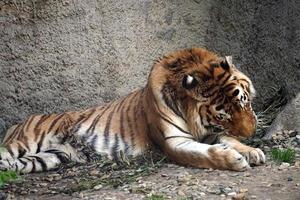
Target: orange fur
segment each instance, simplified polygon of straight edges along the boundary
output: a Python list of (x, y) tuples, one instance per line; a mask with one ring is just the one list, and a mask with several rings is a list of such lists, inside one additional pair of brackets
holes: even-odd
[[(223, 144), (204, 144), (207, 137), (218, 136), (218, 132), (213, 129), (222, 128), (221, 132), (236, 136), (247, 137), (251, 136), (255, 131), (256, 124), (255, 115), (251, 108), (251, 102), (254, 90), (250, 79), (235, 68), (233, 64), (211, 52), (200, 48), (193, 48), (174, 52), (157, 60), (150, 73), (147, 84), (143, 89), (133, 92), (127, 96), (105, 105), (82, 111), (69, 112), (60, 114), (42, 115), (32, 116), (24, 122), (9, 129), (3, 143), (6, 151), (1, 154), (0, 169), (10, 169), (19, 171), (23, 173), (48, 170), (54, 168), (66, 160), (71, 160), (82, 162), (90, 159), (93, 155), (106, 154), (115, 159), (119, 159), (122, 151), (127, 155), (138, 155), (154, 144), (158, 145), (167, 156), (182, 164), (199, 167), (238, 170), (245, 170), (253, 161), (253, 157), (246, 161), (240, 153), (247, 154), (252, 148), (247, 148), (235, 140), (224, 139), (223, 134), (220, 134), (219, 141)], [(262, 152), (256, 151), (261, 157), (260, 162), (264, 161)], [(86, 146), (90, 151), (86, 153)]]

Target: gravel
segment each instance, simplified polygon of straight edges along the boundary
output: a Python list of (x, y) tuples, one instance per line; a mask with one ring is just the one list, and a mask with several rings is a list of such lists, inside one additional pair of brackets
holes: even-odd
[(198, 169), (180, 166), (160, 156), (155, 152), (129, 163), (129, 165), (121, 164), (117, 164), (108, 160), (93, 162), (83, 165), (75, 165), (71, 163), (69, 166), (60, 168), (54, 171), (20, 176), (20, 179), (13, 183), (7, 184), (0, 190), (0, 197), (5, 195), (7, 199), (34, 199), (38, 197), (41, 199), (102, 199), (144, 199), (158, 196), (164, 199), (260, 199), (300, 199), (300, 165), (299, 152), (296, 150), (296, 159), (294, 163), (277, 163), (270, 160), (268, 151), (273, 148), (286, 145), (290, 148), (297, 149), (299, 144), (293, 145), (292, 141), (296, 139), (299, 134), (289, 130), (276, 133), (274, 139), (268, 143), (258, 144), (269, 148), (264, 148), (268, 160), (265, 166), (255, 167), (245, 172), (240, 172), (224, 171), (209, 169)]

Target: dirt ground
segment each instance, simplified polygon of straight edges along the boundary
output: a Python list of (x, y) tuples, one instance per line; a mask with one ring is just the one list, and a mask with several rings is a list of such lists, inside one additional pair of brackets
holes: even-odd
[(155, 160), (147, 158), (145, 164), (138, 161), (135, 165), (129, 164), (124, 164), (118, 165), (108, 162), (92, 163), (82, 166), (72, 166), (45, 173), (39, 173), (21, 176), (20, 180), (16, 182), (8, 184), (1, 190), (2, 199), (48, 199), (52, 200), (83, 199), (145, 199), (152, 200), (175, 199), (181, 200), (186, 199), (261, 199), (300, 200), (300, 163), (299, 154), (297, 154), (296, 161), (293, 165), (275, 163), (268, 158), (267, 164), (259, 167), (255, 167), (245, 172), (238, 172), (191, 168), (179, 166), (161, 157), (155, 159)]

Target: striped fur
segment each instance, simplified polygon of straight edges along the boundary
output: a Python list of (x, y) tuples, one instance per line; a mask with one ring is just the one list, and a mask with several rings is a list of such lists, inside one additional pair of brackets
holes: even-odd
[[(196, 167), (226, 169), (241, 171), (247, 169), (251, 163), (258, 165), (265, 162), (265, 157), (261, 150), (246, 146), (240, 143), (236, 138), (243, 137), (249, 137), (255, 132), (256, 124), (256, 118), (250, 104), (254, 94), (253, 86), (249, 78), (235, 68), (229, 57), (222, 58), (213, 53), (201, 48), (193, 48), (172, 53), (161, 58), (156, 61), (150, 73), (146, 86), (114, 102), (87, 110), (47, 115), (35, 115), (30, 117), (24, 122), (9, 128), (3, 142), (5, 149), (1, 154), (0, 169), (4, 170), (8, 169), (26, 173), (50, 170), (65, 162), (71, 161), (82, 162), (99, 157), (104, 153), (113, 159), (118, 160), (121, 154), (137, 156), (153, 145), (159, 146), (165, 154), (179, 163)], [(207, 140), (211, 144), (206, 144)]]

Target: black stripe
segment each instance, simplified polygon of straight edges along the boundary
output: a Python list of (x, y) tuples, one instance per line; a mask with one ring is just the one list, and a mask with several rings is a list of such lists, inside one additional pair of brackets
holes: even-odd
[(190, 143), (193, 141), (185, 140), (181, 142), (175, 145), (178, 146), (179, 146), (185, 143), (189, 144)]
[(208, 97), (210, 97), (214, 95), (214, 93), (218, 91), (218, 87), (215, 85), (211, 85), (209, 88), (205, 89), (202, 93), (203, 96), (207, 98)]
[(218, 134), (208, 134), (210, 135), (206, 135), (202, 140), (203, 143), (208, 144), (216, 144), (218, 141)]
[(18, 171), (19, 168), (17, 162), (15, 164), (15, 171)]
[(131, 143), (131, 149), (133, 150), (135, 147), (134, 138), (132, 137), (133, 135), (133, 127), (129, 114), (129, 112), (131, 108), (132, 104), (132, 100), (133, 100), (135, 96), (134, 96), (129, 100), (127, 109), (126, 110), (126, 117), (129, 130)]
[(151, 125), (149, 126), (151, 126), (150, 129), (152, 126), (152, 129), (158, 130), (158, 131), (163, 138), (165, 137), (164, 134), (164, 132), (158, 127)]
[(28, 137), (26, 135), (22, 138), (24, 138), (23, 141), (23, 143), (28, 150), (29, 152), (30, 150), (30, 145), (28, 143)]
[(25, 155), (26, 151), (18, 142), (18, 158), (23, 157)]
[(68, 163), (70, 160), (67, 154), (64, 152), (54, 149), (51, 149), (47, 150), (44, 152), (54, 154), (60, 161), (62, 163)]
[(32, 122), (35, 117), (36, 116), (31, 116), (27, 121), (25, 131), (26, 133), (28, 131), (29, 127), (30, 126)]
[(7, 145), (6, 150), (7, 148), (7, 150), (11, 156), (12, 157), (14, 158), (14, 154), (12, 150), (10, 145)]
[(224, 86), (223, 86), (222, 90), (223, 88), (224, 92), (226, 92), (226, 93), (234, 88), (237, 84), (235, 83), (230, 83)]
[(91, 124), (89, 128), (87, 129), (86, 133), (86, 137), (88, 137), (88, 136), (93, 134), (95, 129), (95, 127), (99, 120), (102, 115), (101, 113), (100, 115), (98, 114), (94, 119)]
[(8, 142), (12, 139), (13, 139), (17, 132), (20, 128), (22, 124), (18, 124), (15, 128), (10, 134), (10, 136), (9, 134), (5, 141), (3, 141), (3, 144), (8, 144)]
[(114, 137), (115, 141), (115, 142), (112, 149), (112, 155), (115, 160), (118, 160), (119, 158), (118, 154), (119, 148), (119, 136), (118, 138), (117, 134), (115, 134), (115, 139)]
[(110, 131), (111, 121), (113, 116), (115, 112), (116, 106), (114, 106), (113, 110), (110, 112), (106, 122), (106, 125), (104, 131), (104, 144), (105, 148), (108, 148), (109, 146), (109, 137)]
[(138, 120), (137, 116), (138, 112), (138, 107), (140, 103), (141, 97), (141, 95), (138, 95), (138, 99), (136, 100), (136, 104), (134, 105), (133, 112), (134, 122), (135, 132), (137, 133), (139, 131), (138, 128), (138, 122), (137, 124)]
[(213, 114), (211, 113), (209, 105), (206, 105), (206, 113), (211, 114), (209, 115)]
[(99, 114), (97, 116), (93, 121), (91, 125), (87, 131), (84, 137), (84, 138), (88, 139), (88, 137), (93, 134), (94, 134), (95, 129), (96, 125), (97, 124), (99, 120), (111, 106), (113, 104), (108, 104), (110, 105), (106, 105), (108, 106)]
[(128, 96), (126, 96), (126, 97), (122, 99), (122, 100), (119, 104), (117, 108), (116, 112), (119, 112), (120, 109), (123, 105)]
[[(152, 143), (153, 145), (154, 143), (155, 148), (156, 148), (162, 151), (164, 149), (162, 149), (164, 145), (164, 143), (162, 143), (163, 137), (164, 139), (164, 134), (162, 130), (158, 127), (155, 126), (151, 124), (147, 125), (149, 126), (151, 132), (153, 131), (154, 134), (150, 134), (149, 137), (150, 135), (150, 139)], [(158, 133), (160, 134), (157, 134)], [(158, 138), (160, 139), (157, 139)]]
[(126, 107), (123, 106), (119, 109), (121, 109), (120, 120), (120, 133), (122, 140), (125, 140), (125, 135), (124, 130), (125, 132), (124, 127), (124, 108)]
[(35, 159), (39, 164), (40, 162), (41, 168), (42, 166), (42, 171), (47, 171), (47, 166), (44, 160), (41, 158), (37, 156), (27, 156), (30, 157), (35, 158)]
[(22, 160), (24, 158), (19, 158), (19, 160), (18, 158), (19, 162), (23, 164), (23, 166), (21, 170), (19, 171), (21, 171), (26, 168), (27, 164), (27, 162)]
[(43, 131), (38, 143), (37, 144), (37, 148), (36, 153), (39, 153), (41, 150), (42, 145), (46, 134), (45, 131)]
[(206, 115), (206, 119), (208, 124), (210, 124), (211, 120), (211, 119), (209, 115)]
[(32, 161), (31, 159), (32, 164), (32, 168), (31, 173), (36, 172), (36, 166), (34, 158)]
[(161, 91), (163, 99), (167, 107), (171, 109), (173, 112), (175, 114), (181, 118), (185, 121), (187, 120), (183, 117), (183, 115), (180, 111), (178, 103), (177, 103), (178, 101), (176, 93), (177, 93), (175, 88), (171, 85), (172, 84), (168, 82), (164, 84), (162, 89)]
[(219, 80), (220, 80), (225, 76), (226, 72), (225, 70), (223, 73), (218, 75), (217, 78)]
[(231, 76), (230, 74), (222, 81), (223, 82), (219, 85), (222, 86), (228, 81)]
[(125, 155), (128, 155), (128, 152), (130, 147), (128, 143), (124, 141), (123, 141), (125, 145)]
[(16, 137), (18, 141), (19, 140), (23, 138), (21, 137), (25, 135), (24, 134), (25, 123), (23, 123), (20, 130), (15, 136), (15, 139)]
[(64, 114), (60, 114), (57, 116), (56, 117), (52, 122), (47, 132), (50, 133), (51, 132), (53, 128), (60, 119), (65, 116)]
[(129, 149), (129, 145), (128, 144), (125, 140), (125, 136), (124, 123), (124, 112), (125, 108), (122, 104), (120, 118), (120, 133), (122, 140), (125, 145), (125, 155), (127, 155)]
[(98, 139), (98, 135), (96, 134), (95, 134), (92, 139), (91, 142), (91, 147), (94, 149), (92, 150), (96, 150), (96, 143)]
[(210, 104), (212, 105), (216, 103), (218, 99), (223, 98), (223, 97), (220, 93), (214, 97), (211, 101)]
[(179, 136), (167, 136), (169, 137), (164, 137), (165, 140), (176, 138), (182, 138), (191, 139), (195, 139), (193, 137)]
[(157, 108), (158, 113), (162, 116), (164, 116), (164, 117), (169, 119), (170, 121), (171, 119), (171, 118), (165, 114), (165, 113), (161, 111), (159, 106), (155, 97), (152, 99), (154, 99), (154, 103), (156, 108)]
[[(205, 112), (206, 109), (206, 106), (205, 105), (201, 105), (199, 109), (200, 110), (199, 114), (200, 112), (200, 120), (202, 125), (204, 126), (204, 120), (203, 122), (204, 118), (206, 118), (206, 111)], [(204, 117), (202, 112), (202, 110), (204, 112)], [(202, 109), (205, 109), (205, 110), (204, 110)]]
[(249, 86), (250, 84), (248, 81), (248, 80), (241, 78), (242, 79), (238, 79), (238, 81), (243, 81), (247, 83)]
[[(95, 113), (96, 109), (94, 109), (96, 108), (92, 109), (90, 113), (89, 112), (88, 116), (85, 116), (85, 113), (81, 114), (80, 118), (78, 119), (76, 124), (72, 130), (73, 133), (77, 132), (80, 128), (82, 124), (83, 123), (85, 122)], [(104, 107), (100, 108), (103, 109), (103, 108)]]
[(184, 130), (172, 122), (162, 116), (161, 117), (162, 119), (175, 127), (182, 132), (190, 135), (190, 133)]
[[(136, 103), (133, 108), (133, 120), (134, 120), (132, 124), (134, 125), (135, 130), (131, 129), (133, 130), (130, 135), (131, 141), (134, 147), (135, 145), (135, 133), (139, 133), (138, 126), (138, 122), (137, 124), (138, 120), (137, 117), (138, 107), (140, 103), (141, 95), (141, 93), (138, 94), (140, 95), (135, 95), (133, 99), (132, 100), (136, 98), (139, 98), (135, 100)], [(130, 121), (130, 118), (129, 119)]]
[(42, 122), (43, 122), (51, 116), (52, 115), (42, 115), (39, 121), (36, 123), (33, 131), (36, 133), (40, 127), (39, 127)]
[(220, 66), (216, 63), (211, 63), (209, 69), (208, 70), (209, 72), (212, 76), (213, 78), (214, 73), (214, 69), (219, 67)]

